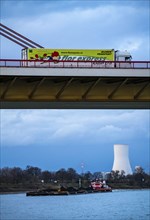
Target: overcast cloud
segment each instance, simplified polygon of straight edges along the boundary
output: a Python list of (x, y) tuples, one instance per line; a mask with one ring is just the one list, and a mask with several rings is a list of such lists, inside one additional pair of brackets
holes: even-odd
[(21, 146), (34, 144), (36, 145), (43, 144), (47, 145), (50, 141), (58, 142), (73, 138), (77, 136), (79, 140), (87, 137), (90, 139), (87, 141), (99, 141), (103, 143), (108, 142), (125, 141), (128, 136), (129, 141), (131, 139), (138, 139), (139, 137), (148, 138), (149, 118), (148, 111), (139, 111), (141, 110), (133, 111), (124, 111), (120, 110), (116, 111), (107, 110), (103, 111), (95, 110), (85, 110), (81, 111), (77, 110), (17, 110), (12, 113), (12, 110), (3, 110), (1, 114), (1, 126), (2, 146), (5, 145), (13, 147), (15, 145)]
[[(150, 119), (148, 110), (115, 110), (45, 110), (1, 110), (1, 150), (4, 154), (8, 151), (19, 154), (23, 148), (27, 152), (21, 160), (24, 165), (27, 160), (28, 162), (30, 152), (36, 147), (37, 157), (43, 148), (43, 157), (47, 157), (48, 152), (49, 157), (59, 151), (59, 156), (56, 158), (52, 158), (50, 164), (53, 163), (53, 169), (70, 166), (74, 166), (77, 170), (80, 167), (75, 167), (76, 163), (80, 164), (80, 162), (85, 161), (89, 169), (98, 169), (99, 163), (106, 160), (108, 157), (107, 166), (105, 161), (101, 167), (106, 171), (110, 171), (111, 169), (113, 157), (113, 145), (117, 143), (125, 144), (129, 144), (130, 154), (132, 158), (133, 168), (139, 161), (147, 171), (149, 164), (149, 158), (148, 154), (149, 150), (149, 123)], [(72, 154), (76, 155), (77, 151), (81, 153), (69, 163), (62, 159), (56, 162), (60, 156), (70, 158)], [(41, 161), (35, 161), (35, 163), (40, 164), (41, 167), (46, 168), (46, 165)], [(92, 164), (92, 157), (97, 158), (97, 163)], [(6, 160), (5, 156), (3, 159), (5, 163), (11, 163)], [(30, 163), (32, 163), (35, 159), (33, 157)], [(143, 162), (140, 157), (144, 159)], [(8, 159), (10, 156), (7, 155)]]
[[(129, 50), (132, 54), (134, 60), (149, 60), (149, 9), (147, 0), (144, 4), (139, 6), (140, 2), (135, 5), (135, 1), (130, 1), (131, 5), (128, 1), (124, 1), (124, 4), (114, 1), (42, 1), (27, 1), (28, 3), (24, 1), (2, 1), (3, 15), (1, 20), (4, 24), (44, 46), (48, 48), (80, 48), (95, 49), (97, 48)], [(13, 58), (21, 58), (21, 53), (14, 43), (14, 50), (10, 50), (8, 54), (5, 49), (8, 44), (8, 40), (2, 38), (2, 57)]]

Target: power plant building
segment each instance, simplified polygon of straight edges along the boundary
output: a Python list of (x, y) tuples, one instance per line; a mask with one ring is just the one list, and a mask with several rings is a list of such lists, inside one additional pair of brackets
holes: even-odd
[(113, 169), (113, 171), (117, 171), (121, 172), (123, 170), (125, 173), (125, 175), (132, 174), (132, 171), (129, 159), (128, 150), (128, 145), (115, 144), (114, 147), (114, 159), (112, 171)]

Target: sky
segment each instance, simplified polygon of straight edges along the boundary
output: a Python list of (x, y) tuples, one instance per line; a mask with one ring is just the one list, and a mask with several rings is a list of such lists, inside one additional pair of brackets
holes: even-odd
[[(81, 165), (84, 164), (84, 172), (95, 172), (102, 171), (107, 172), (111, 171), (114, 157), (113, 152), (113, 148), (114, 144), (125, 144), (129, 145), (129, 156), (132, 169), (137, 165), (142, 166), (145, 171), (149, 171), (150, 163), (150, 140), (149, 136), (150, 126), (150, 110), (145, 110), (70, 110), (0, 110), (1, 121), (0, 125), (1, 149), (1, 167), (12, 167), (16, 166), (26, 168), (27, 165), (36, 166), (44, 170), (56, 171), (62, 168), (67, 169), (71, 167), (81, 173)], [(150, 47), (149, 42), (150, 32), (149, 28), (150, 8), (150, 4), (148, 0), (113, 1), (103, 1), (99, 0), (95, 1), (88, 1), (84, 0), (76, 1), (56, 1), (37, 1), (21, 0), (17, 1), (1, 0), (1, 23), (16, 31), (34, 41), (47, 48), (91, 49), (112, 49), (127, 50), (132, 54), (133, 60), (150, 60)], [(1, 37), (1, 58), (21, 59), (21, 47), (5, 38)]]

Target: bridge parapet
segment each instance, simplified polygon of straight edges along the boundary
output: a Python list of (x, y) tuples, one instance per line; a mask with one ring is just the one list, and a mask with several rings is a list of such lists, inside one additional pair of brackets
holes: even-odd
[(94, 69), (101, 68), (110, 68), (114, 69), (115, 68), (120, 69), (124, 68), (133, 69), (150, 69), (150, 61), (132, 61), (128, 62), (120, 61), (93, 61), (60, 61), (56, 63), (56, 62), (48, 60), (30, 60), (12, 59), (0, 59), (0, 67), (23, 67), (46, 68), (90, 68)]

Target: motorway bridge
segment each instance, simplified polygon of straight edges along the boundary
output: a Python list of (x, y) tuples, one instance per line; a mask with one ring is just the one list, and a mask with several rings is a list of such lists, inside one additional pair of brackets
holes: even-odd
[(92, 62), (85, 62), (77, 61), (71, 64), (65, 61), (62, 61), (61, 65), (54, 67), (51, 61), (47, 61), (44, 65), (39, 65), (40, 61), (18, 60), (12, 60), (0, 59), (0, 85), (1, 109), (150, 109), (150, 61), (132, 61), (128, 67), (124, 67), (122, 62), (113, 62), (116, 67), (109, 67), (107, 61), (103, 62), (103, 66), (94, 66)]

